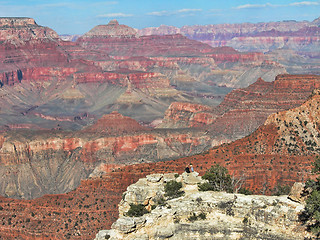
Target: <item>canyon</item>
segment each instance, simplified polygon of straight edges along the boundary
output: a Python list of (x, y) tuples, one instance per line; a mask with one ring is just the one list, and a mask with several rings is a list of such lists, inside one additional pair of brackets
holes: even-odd
[[(128, 186), (149, 174), (156, 173), (182, 173), (186, 165), (192, 163), (196, 171), (202, 175), (211, 166), (217, 163), (227, 167), (232, 175), (245, 178), (245, 186), (260, 194), (270, 194), (277, 185), (291, 185), (297, 181), (304, 181), (310, 177), (312, 164), (319, 152), (319, 107), (320, 96), (318, 90), (313, 92), (310, 98), (300, 106), (291, 110), (281, 112), (270, 115), (264, 124), (253, 133), (246, 137), (228, 144), (224, 144), (213, 148), (200, 154), (163, 162), (149, 163), (142, 163), (128, 166), (112, 165), (99, 166), (104, 174), (96, 176), (92, 175), (89, 179), (81, 181), (81, 185), (76, 189), (65, 194), (53, 195), (48, 195), (32, 200), (16, 200), (8, 198), (1, 198), (0, 204), (3, 224), (1, 228), (0, 236), (13, 238), (21, 234), (46, 239), (62, 238), (83, 239), (92, 239), (99, 230), (110, 228), (111, 224), (117, 219), (118, 211), (116, 206), (122, 198), (122, 194)], [(36, 231), (24, 231), (34, 225), (38, 226)], [(12, 210), (20, 213), (12, 217)], [(54, 220), (59, 216), (59, 221)]]
[[(268, 115), (299, 106), (306, 101), (313, 90), (319, 87), (320, 77), (315, 75), (279, 75), (274, 82), (269, 83), (259, 79), (247, 88), (234, 90), (226, 96), (224, 101), (216, 108), (190, 103), (173, 103), (166, 113), (164, 120), (156, 129), (141, 125), (135, 120), (115, 112), (105, 115), (94, 124), (77, 131), (70, 132), (60, 129), (50, 130), (34, 130), (20, 129), (2, 132), (1, 137), (0, 160), (3, 177), (0, 187), (0, 192), (2, 196), (30, 199), (47, 194), (62, 193), (70, 191), (78, 186), (82, 180), (94, 175), (103, 175), (103, 165), (113, 164), (118, 165), (124, 165), (168, 160), (200, 153), (214, 146), (239, 139), (252, 133), (267, 119)], [(252, 183), (251, 187), (262, 188), (256, 183)], [(217, 154), (216, 158), (225, 158)], [(252, 176), (258, 174), (253, 171)]]
[[(116, 21), (112, 21), (108, 24), (97, 26), (74, 42), (63, 41), (51, 28), (39, 26), (32, 18), (2, 18), (0, 33), (2, 43), (0, 47), (0, 80), (1, 124), (3, 129), (30, 128), (35, 122), (40, 128), (49, 129), (80, 130), (96, 121), (104, 115), (116, 111), (148, 125), (162, 118), (165, 111), (173, 101), (183, 101), (216, 106), (221, 102), (223, 97), (235, 87), (246, 86), (262, 75), (266, 81), (272, 81), (277, 74), (287, 72), (282, 66), (265, 61), (263, 54), (257, 52), (247, 53), (239, 52), (231, 48), (213, 48), (208, 45), (187, 38), (181, 35), (155, 36), (138, 36), (137, 31), (129, 26), (121, 25)], [(173, 46), (167, 49), (167, 45)]]
[[(200, 175), (216, 163), (227, 167), (233, 176), (245, 178), (245, 186), (257, 194), (271, 194), (278, 185), (291, 185), (296, 181), (304, 181), (310, 177), (312, 164), (320, 149), (319, 116), (319, 57), (315, 51), (319, 43), (318, 33), (319, 21), (307, 22), (284, 22), (261, 24), (245, 24), (185, 27), (188, 34), (180, 29), (162, 26), (158, 29), (137, 30), (113, 20), (107, 24), (97, 26), (72, 42), (61, 40), (55, 31), (47, 27), (39, 26), (32, 18), (0, 18), (0, 170), (2, 178), (0, 186), (0, 237), (7, 239), (93, 239), (100, 230), (109, 228), (118, 217), (117, 205), (127, 187), (145, 176), (155, 173), (182, 173), (186, 165), (192, 163)], [(211, 35), (205, 33), (213, 28), (218, 30)], [(222, 29), (234, 29), (229, 35)]]

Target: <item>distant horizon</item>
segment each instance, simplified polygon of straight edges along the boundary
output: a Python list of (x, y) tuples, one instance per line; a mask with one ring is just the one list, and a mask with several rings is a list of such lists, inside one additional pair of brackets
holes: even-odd
[(307, 1), (291, 0), (271, 0), (267, 2), (260, 0), (228, 0), (223, 2), (219, 2), (210, 0), (176, 0), (172, 1), (166, 0), (158, 1), (136, 0), (118, 0), (114, 1), (110, 0), (105, 1), (99, 0), (49, 0), (45, 1), (37, 0), (0, 0), (0, 16), (5, 17), (26, 17), (33, 18), (40, 25), (50, 27), (60, 35), (66, 34), (71, 35), (77, 34), (81, 35), (87, 32), (95, 26), (106, 24), (113, 19), (117, 19), (119, 23), (138, 29), (150, 27), (157, 27), (164, 25), (177, 27), (199, 25), (235, 24), (246, 23), (272, 22), (291, 21), (307, 21), (311, 22), (320, 16), (320, 0)]
[[(199, 26), (214, 25), (233, 24), (247, 24), (245, 23), (251, 24), (268, 23), (266, 22), (239, 22), (237, 23), (226, 23), (208, 24), (199, 25), (201, 24), (188, 25), (184, 25), (180, 27), (176, 27), (179, 28), (190, 26)], [(311, 22), (317, 18), (314, 19), (310, 21), (306, 20), (299, 21), (295, 20), (290, 20), (272, 21), (267, 21), (270, 22)], [(92, 27), (92, 28), (87, 31), (89, 31), (96, 26), (101, 25), (106, 25), (112, 20), (116, 20), (118, 21), (120, 25), (126, 25), (130, 27), (132, 26), (125, 24), (121, 23), (118, 19), (109, 19), (111, 20), (106, 23), (100, 24), (93, 26)], [(76, 34), (62, 33), (63, 34), (58, 33), (59, 36), (62, 36), (67, 35), (65, 36), (74, 35), (83, 35), (87, 32), (79, 34), (75, 33)], [(158, 28), (162, 26), (166, 26), (175, 27), (177, 26), (169, 25), (162, 24), (158, 26), (154, 26), (146, 27), (147, 28)], [(133, 28), (139, 30), (145, 29), (146, 28)], [(42, 25), (40, 24), (38, 24), (36, 20), (35, 20), (38, 25)], [(50, 29), (50, 25), (45, 27), (49, 27)]]

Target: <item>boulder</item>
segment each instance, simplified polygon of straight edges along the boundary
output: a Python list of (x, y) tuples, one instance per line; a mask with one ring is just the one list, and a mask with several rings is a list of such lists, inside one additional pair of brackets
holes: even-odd
[(163, 175), (164, 174), (150, 174), (152, 175), (147, 175), (146, 177), (149, 182), (153, 182), (154, 183), (158, 182), (162, 179)]
[(120, 217), (116, 222), (112, 224), (111, 228), (119, 231), (123, 233), (129, 233), (135, 230), (136, 226), (136, 225), (133, 218), (129, 217)]
[(288, 198), (293, 201), (301, 203), (305, 203), (305, 201), (309, 194), (311, 193), (312, 189), (310, 188), (306, 188), (304, 183), (300, 182), (295, 182), (291, 189), (290, 194), (289, 192)]

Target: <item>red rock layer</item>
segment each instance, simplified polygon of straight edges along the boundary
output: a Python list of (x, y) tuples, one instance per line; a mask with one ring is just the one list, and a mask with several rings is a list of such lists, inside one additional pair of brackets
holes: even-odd
[[(124, 28), (117, 25), (112, 25), (112, 34), (110, 35), (108, 31), (103, 29), (101, 25), (97, 27), (101, 29), (98, 35), (94, 34), (93, 36), (91, 32), (97, 32), (97, 29), (93, 29), (77, 40), (83, 48), (102, 51), (112, 56), (144, 56), (155, 57), (160, 56), (173, 57), (171, 56), (180, 57), (185, 57), (189, 58), (191, 57), (200, 56), (212, 58), (218, 62), (240, 62), (255, 61), (263, 59), (263, 55), (259, 53), (240, 53), (229, 47), (214, 49), (207, 45), (197, 41), (191, 40), (179, 34), (159, 36), (142, 36), (138, 37), (131, 34), (128, 38), (126, 34), (122, 34)], [(111, 27), (108, 25), (103, 25), (108, 29)], [(117, 35), (125, 35), (121, 39)], [(117, 27), (119, 32), (117, 34)]]
[(51, 29), (47, 27), (44, 27), (37, 25), (33, 18), (29, 18), (7, 17), (2, 17), (0, 20), (0, 41), (13, 43), (16, 45), (23, 44), (27, 41), (38, 39), (58, 39), (59, 37), (56, 32)]
[(191, 127), (200, 127), (211, 124), (214, 118), (210, 112), (212, 108), (208, 106), (197, 104), (178, 102), (173, 102), (170, 106), (166, 111), (162, 124), (158, 127), (167, 127), (165, 128), (176, 127), (184, 128)]
[(175, 103), (170, 106), (165, 115), (162, 127), (205, 127), (215, 136), (217, 143), (226, 142), (240, 138), (249, 134), (256, 130), (267, 118), (270, 114), (296, 107), (302, 104), (309, 96), (312, 92), (312, 90), (320, 87), (320, 76), (316, 75), (291, 75), (286, 74), (277, 76), (274, 82), (265, 82), (260, 78), (253, 84), (246, 88), (233, 90), (232, 92), (226, 95), (223, 102), (215, 108), (207, 110), (206, 106), (200, 107), (191, 111), (188, 109), (190, 104), (182, 103)]
[[(166, 63), (163, 61), (156, 66), (157, 62), (150, 60), (133, 59), (127, 62), (123, 60), (121, 64), (110, 58), (106, 53), (84, 49), (76, 43), (66, 42), (59, 40), (57, 35), (53, 30), (37, 25), (33, 19), (25, 18), (3, 18), (0, 23), (1, 27), (0, 32), (0, 38), (3, 42), (0, 47), (0, 85), (12, 85), (20, 83), (22, 81), (50, 81), (54, 80), (65, 81), (72, 81), (80, 83), (97, 82), (108, 82), (126, 87), (129, 81), (133, 87), (140, 88), (163, 88), (170, 87), (168, 79), (158, 72), (154, 72), (147, 66), (150, 62), (155, 67), (169, 67), (171, 70), (177, 68), (173, 63)], [(138, 63), (143, 67), (134, 67)]]
[[(0, 193), (4, 196), (18, 198), (30, 199), (51, 193), (61, 193), (70, 191), (79, 185), (81, 179), (87, 178), (90, 174), (99, 175), (99, 167), (101, 163), (114, 164), (132, 164), (142, 162), (151, 162), (191, 155), (202, 151), (211, 145), (211, 137), (207, 135), (201, 130), (151, 130), (141, 126), (134, 120), (116, 113), (112, 113), (102, 118), (95, 124), (85, 130), (71, 133), (59, 130), (53, 131), (32, 131), (28, 130), (14, 131), (5, 131), (0, 134), (0, 173), (3, 177), (0, 183)], [(18, 125), (16, 129), (24, 126)]]
[(105, 115), (101, 118), (94, 124), (82, 130), (82, 132), (86, 132), (101, 133), (111, 135), (120, 135), (126, 133), (135, 132), (140, 131), (147, 130), (147, 128), (141, 126), (138, 122), (131, 118), (127, 117), (124, 116), (116, 112), (112, 112), (111, 114)]
[(264, 57), (262, 53), (241, 53), (230, 47), (221, 47), (217, 48), (214, 48), (212, 52), (205, 55), (208, 57), (212, 57), (215, 61), (217, 64), (225, 62), (233, 62), (231, 63), (237, 62), (241, 62), (239, 63), (246, 62), (256, 62), (260, 61), (264, 59)]
[(154, 36), (144, 36), (137, 38), (107, 38), (103, 37), (97, 38), (80, 38), (76, 41), (82, 46), (87, 49), (103, 51), (113, 56), (172, 56), (199, 56), (199, 53), (210, 52), (211, 47), (205, 44), (196, 41), (190, 40), (185, 37), (181, 35), (177, 34), (178, 35)]

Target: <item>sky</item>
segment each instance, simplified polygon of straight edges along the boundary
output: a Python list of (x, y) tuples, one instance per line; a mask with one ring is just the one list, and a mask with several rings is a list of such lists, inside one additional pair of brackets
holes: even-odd
[(50, 27), (59, 34), (84, 34), (95, 26), (101, 24), (106, 24), (113, 19), (117, 19), (120, 24), (124, 24), (139, 29), (147, 27), (157, 27), (161, 25), (167, 25), (179, 27), (187, 25), (200, 25), (225, 23), (262, 22), (290, 20), (302, 21), (303, 20), (312, 21), (320, 16), (320, 0), (301, 1), (297, 0), (270, 0), (268, 1), (256, 0), (158, 0), (63, 0), (0, 0), (0, 17), (29, 17), (34, 18), (39, 25)]

